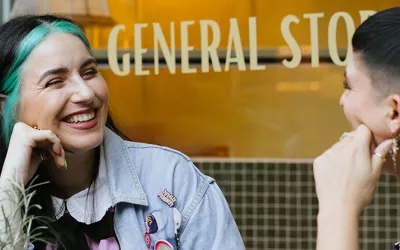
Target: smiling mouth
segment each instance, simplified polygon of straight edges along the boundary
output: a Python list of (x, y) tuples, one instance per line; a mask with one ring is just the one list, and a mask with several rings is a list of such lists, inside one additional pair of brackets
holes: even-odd
[(68, 123), (80, 123), (87, 122), (94, 119), (96, 117), (96, 113), (95, 110), (90, 110), (92, 111), (82, 114), (78, 114), (69, 116), (64, 119), (63, 120)]

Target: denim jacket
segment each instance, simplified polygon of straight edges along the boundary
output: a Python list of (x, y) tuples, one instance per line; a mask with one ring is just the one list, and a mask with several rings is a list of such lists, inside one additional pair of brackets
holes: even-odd
[[(141, 143), (137, 143), (124, 140), (106, 127), (103, 142), (104, 153), (108, 183), (113, 206), (115, 210), (114, 227), (121, 250), (148, 249), (155, 250), (155, 244), (160, 241), (166, 241), (170, 248), (176, 250), (178, 241), (180, 250), (222, 250), (245, 249), (240, 233), (229, 208), (228, 204), (215, 180), (201, 173), (187, 156), (170, 148)], [(176, 218), (174, 221), (174, 209)], [(178, 230), (174, 228), (179, 225)], [(31, 245), (28, 250), (33, 249)]]
[[(107, 174), (112, 201), (115, 208), (115, 231), (122, 250), (141, 249), (148, 249), (144, 240), (144, 235), (147, 231), (145, 222), (147, 214), (157, 214), (162, 217), (164, 227), (149, 235), (151, 240), (150, 249), (154, 249), (154, 244), (159, 240), (166, 240), (177, 250), (174, 217), (174, 207), (181, 214), (180, 226), (177, 231), (181, 250), (203, 249), (207, 250), (240, 249), (245, 249), (240, 233), (229, 208), (228, 204), (215, 180), (201, 173), (187, 156), (170, 148), (147, 144), (125, 141), (106, 127), (103, 144), (107, 169)], [(164, 198), (170, 194), (176, 199), (172, 207), (162, 200), (159, 196), (165, 189)]]

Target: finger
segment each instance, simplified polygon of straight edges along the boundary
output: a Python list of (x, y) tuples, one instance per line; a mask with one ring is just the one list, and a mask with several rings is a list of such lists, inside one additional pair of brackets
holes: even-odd
[(61, 143), (59, 139), (52, 131), (48, 130), (34, 130), (32, 134), (32, 139), (36, 145), (33, 146), (35, 147), (46, 148), (46, 150), (49, 146), (48, 142), (49, 142), (54, 152), (54, 153), (58, 154), (60, 153)]
[(39, 151), (37, 151), (32, 154), (31, 163), (32, 164), (35, 166), (37, 166), (43, 161), (40, 155), (39, 156)]
[(345, 132), (341, 135), (340, 140), (342, 140), (346, 138), (354, 138), (355, 132), (356, 131), (351, 131), (349, 132)]
[(362, 145), (363, 148), (369, 150), (370, 148), (372, 137), (372, 132), (363, 124), (362, 124), (357, 127), (357, 128), (354, 135), (356, 142), (360, 144), (358, 145)]
[(65, 158), (61, 157), (57, 155), (52, 151), (49, 148), (48, 152), (55, 160), (55, 162), (58, 168), (63, 169), (61, 170), (65, 170), (66, 169), (65, 162)]
[(386, 158), (388, 157), (392, 144), (392, 140), (386, 140), (378, 145), (378, 146), (375, 150), (374, 154), (372, 156), (372, 169), (373, 173), (378, 175), (381, 173), (382, 167), (384, 163)]
[(34, 156), (37, 156), (41, 161), (46, 160), (48, 159), (46, 151), (38, 147), (33, 149)]
[(340, 140), (335, 143), (332, 146), (329, 150), (329, 151), (336, 150), (338, 148), (347, 148), (354, 140), (354, 133), (356, 132), (346, 132), (346, 135), (345, 133), (341, 136)]
[[(48, 130), (35, 130), (32, 134), (32, 139), (35, 143), (37, 147), (45, 149), (49, 149), (49, 153), (53, 156), (58, 167), (63, 168), (64, 168), (64, 158), (65, 156), (64, 151), (62, 148), (61, 142), (60, 140), (52, 131)], [(50, 142), (50, 144), (47, 143)]]

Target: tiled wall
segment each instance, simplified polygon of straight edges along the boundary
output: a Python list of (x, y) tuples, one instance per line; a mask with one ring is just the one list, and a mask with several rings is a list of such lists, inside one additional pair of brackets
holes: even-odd
[[(246, 249), (267, 249), (271, 250), (296, 249), (315, 249), (316, 233), (316, 218), (318, 207), (312, 171), (312, 163), (307, 161), (302, 163), (290, 162), (247, 161), (227, 160), (216, 161), (194, 159), (195, 163), (202, 172), (216, 179), (230, 205), (233, 214), (240, 229), (246, 245)], [(391, 176), (383, 174), (374, 197), (373, 204), (365, 209), (360, 222), (361, 249), (391, 249), (392, 242), (400, 240), (400, 227), (396, 224), (400, 223), (399, 198), (400, 184)]]

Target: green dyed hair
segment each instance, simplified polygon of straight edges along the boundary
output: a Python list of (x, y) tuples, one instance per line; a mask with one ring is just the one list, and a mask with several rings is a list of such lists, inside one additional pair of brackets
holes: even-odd
[(52, 22), (44, 22), (32, 30), (20, 43), (18, 47), (15, 59), (5, 76), (0, 92), (8, 96), (4, 104), (2, 125), (5, 141), (8, 147), (14, 125), (17, 121), (18, 109), (20, 98), (21, 70), (26, 60), (36, 46), (51, 35), (57, 33), (65, 33), (74, 35), (81, 39), (87, 48), (90, 54), (92, 54), (90, 44), (83, 31), (76, 25), (70, 22), (64, 21), (56, 21)]

